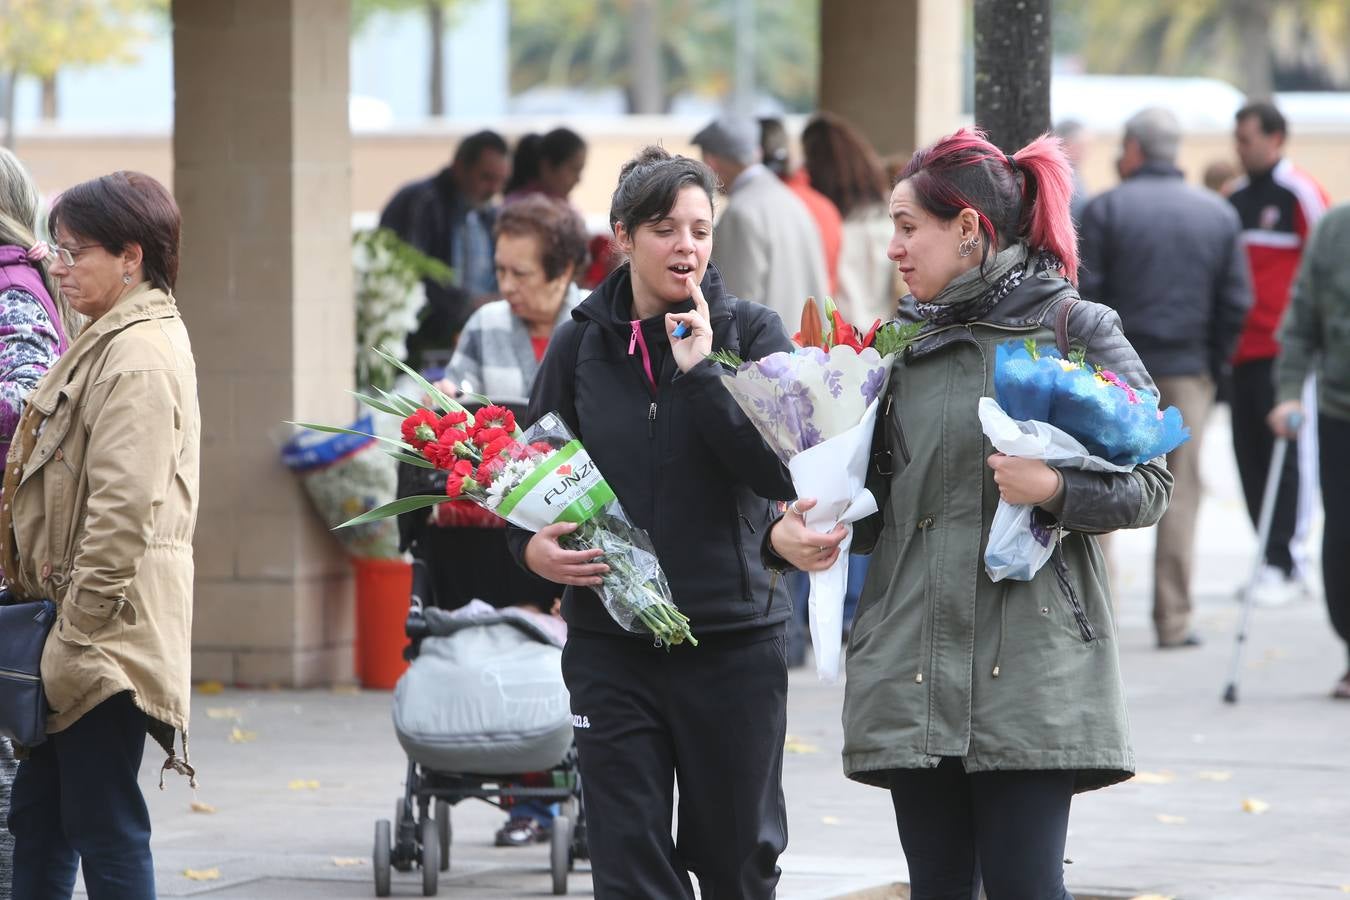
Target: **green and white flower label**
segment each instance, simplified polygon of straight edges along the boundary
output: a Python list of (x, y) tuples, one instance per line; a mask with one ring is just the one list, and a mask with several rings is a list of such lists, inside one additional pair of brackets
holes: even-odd
[(528, 528), (536, 530), (560, 521), (579, 523), (589, 520), (615, 499), (615, 494), (579, 441), (574, 440), (565, 445), (543, 462), (518, 486), (506, 496), (496, 511), (501, 516)]

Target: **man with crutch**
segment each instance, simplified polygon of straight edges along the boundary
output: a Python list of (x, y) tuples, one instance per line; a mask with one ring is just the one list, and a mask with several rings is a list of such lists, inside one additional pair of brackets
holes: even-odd
[[(1275, 365), (1277, 403), (1268, 415), (1268, 424), (1278, 437), (1277, 449), (1286, 451), (1303, 417), (1314, 416), (1318, 439), (1319, 462), (1325, 518), (1321, 561), (1326, 601), (1333, 628), (1350, 651), (1350, 464), (1350, 321), (1350, 208), (1350, 204), (1342, 204), (1322, 218), (1310, 236), (1279, 334), (1281, 350)], [(1309, 370), (1316, 372), (1318, 389), (1317, 410), (1305, 410), (1300, 398)], [(1250, 605), (1248, 598), (1226, 699), (1235, 700), (1237, 673)], [(1332, 697), (1350, 701), (1350, 660), (1346, 672), (1332, 688)], [(1271, 491), (1267, 490), (1266, 505), (1271, 504)], [(1267, 526), (1260, 537), (1269, 538)], [(1270, 514), (1263, 510), (1263, 522)]]

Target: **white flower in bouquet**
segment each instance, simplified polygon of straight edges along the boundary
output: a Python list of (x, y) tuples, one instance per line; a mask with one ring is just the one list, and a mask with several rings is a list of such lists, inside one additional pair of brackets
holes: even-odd
[(530, 458), (515, 460), (506, 464), (487, 489), (485, 504), (488, 509), (495, 511), (507, 496), (539, 467), (547, 462), (556, 452), (551, 450), (547, 453), (534, 455)]
[(356, 380), (359, 388), (392, 389), (398, 371), (371, 348), (383, 346), (400, 359), (406, 354), (405, 336), (416, 328), (426, 300), (424, 278), (447, 283), (453, 274), (447, 265), (420, 252), (386, 228), (356, 231), (353, 236), (353, 258), (356, 317)]

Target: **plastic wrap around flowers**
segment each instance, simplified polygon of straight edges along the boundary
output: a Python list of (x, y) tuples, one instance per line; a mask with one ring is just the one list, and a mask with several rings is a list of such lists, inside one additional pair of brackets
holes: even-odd
[[(839, 524), (849, 525), (877, 511), (877, 502), (864, 485), (879, 399), (886, 391), (895, 355), (916, 336), (919, 326), (877, 322), (865, 333), (845, 322), (828, 299), (824, 324), (814, 300), (808, 298), (802, 315), (802, 329), (793, 339), (798, 349), (775, 353), (748, 363), (723, 352), (713, 357), (736, 371), (722, 377), (726, 388), (772, 450), (788, 467), (797, 497), (814, 498), (818, 504), (803, 514), (807, 527), (824, 534)], [(827, 680), (837, 678), (841, 643), (843, 601), (847, 580), (851, 527), (834, 564), (828, 570), (810, 573), (809, 619), (818, 675)]]
[(1136, 389), (1110, 371), (1091, 367), (1082, 359), (1062, 359), (1056, 349), (1038, 350), (1034, 345), (1009, 343), (998, 346), (994, 382), (997, 403), (1013, 420), (1045, 422), (1076, 438), (1093, 454), (1117, 465), (1133, 466), (1170, 452), (1191, 436), (1175, 406), (1160, 411), (1156, 394)]
[[(1108, 370), (1090, 367), (1082, 357), (1063, 359), (1055, 350), (1038, 350), (1030, 340), (1024, 346), (1008, 343), (997, 348), (994, 381), (996, 399), (981, 397), (977, 410), (983, 431), (997, 451), (1022, 458), (1039, 459), (1059, 468), (1107, 473), (1127, 472), (1137, 465), (1170, 452), (1190, 437), (1175, 406), (1160, 411), (1157, 396), (1132, 386)], [(1054, 552), (1054, 521), (1029, 505), (1013, 505), (1000, 498), (992, 520), (984, 556), (985, 569), (991, 580), (1031, 580)]]
[(557, 415), (550, 413), (522, 432), (510, 410), (490, 404), (472, 414), (382, 347), (374, 353), (412, 378), (428, 398), (430, 408), (399, 394), (374, 388), (379, 396), (355, 395), (368, 407), (402, 419), (400, 440), (322, 424), (292, 423), (311, 430), (382, 441), (388, 454), (408, 465), (447, 472), (445, 493), (402, 497), (343, 523), (337, 528), (348, 528), (460, 499), (469, 500), (513, 524), (534, 532), (561, 521), (575, 523), (577, 528), (559, 540), (569, 550), (601, 549), (609, 569), (596, 591), (609, 615), (623, 628), (634, 633), (649, 633), (665, 647), (683, 643), (697, 646), (689, 621), (674, 604), (669, 585), (647, 532), (633, 524), (589, 454)]

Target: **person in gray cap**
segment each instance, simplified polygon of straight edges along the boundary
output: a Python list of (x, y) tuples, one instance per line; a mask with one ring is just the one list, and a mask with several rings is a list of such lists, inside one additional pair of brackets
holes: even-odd
[(1187, 184), (1175, 163), (1181, 132), (1176, 117), (1165, 109), (1149, 107), (1126, 122), (1118, 166), (1122, 184), (1089, 200), (1082, 213), (1080, 295), (1116, 309), (1126, 334), (1158, 387), (1161, 405), (1177, 405), (1191, 431), (1191, 439), (1167, 455), (1167, 467), (1175, 479), (1171, 503), (1158, 525), (1155, 556), (1153, 616), (1159, 648), (1196, 646), (1200, 639), (1190, 631), (1192, 550), (1201, 491), (1200, 458), (1206, 420), (1214, 402), (1216, 381), (1224, 374), (1252, 300), (1246, 261), (1240, 242), (1240, 222), (1234, 210), (1215, 193)]
[(774, 309), (790, 327), (799, 321), (803, 303), (808, 296), (822, 297), (830, 287), (820, 234), (806, 206), (760, 160), (758, 124), (749, 118), (720, 117), (701, 130), (691, 141), (701, 149), (705, 161), (718, 177), (731, 202), (715, 226), (712, 259), (730, 292), (743, 299), (752, 300)]

